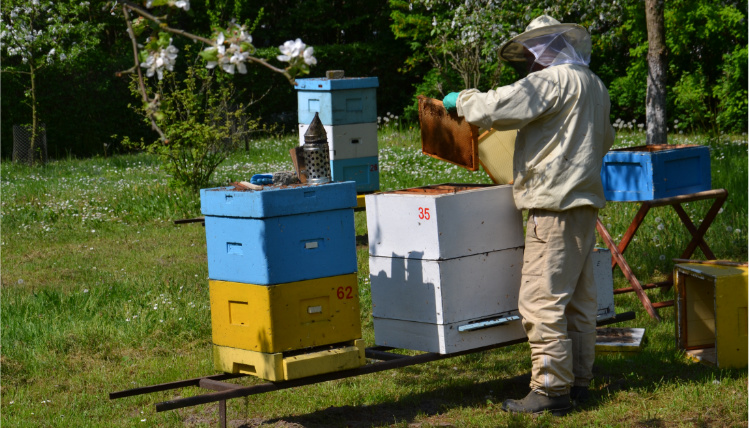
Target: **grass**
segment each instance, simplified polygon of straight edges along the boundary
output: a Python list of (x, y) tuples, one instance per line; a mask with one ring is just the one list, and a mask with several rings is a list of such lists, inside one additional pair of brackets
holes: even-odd
[[(212, 374), (210, 317), (204, 230), (199, 224), (173, 225), (173, 220), (200, 217), (198, 196), (172, 190), (154, 158), (143, 154), (81, 160), (66, 159), (35, 168), (2, 163), (1, 242), (2, 259), (0, 312), (1, 424), (16, 427), (47, 427), (216, 426), (216, 404), (156, 413), (154, 403), (205, 392), (191, 388), (110, 401), (108, 392)], [(673, 308), (661, 309), (662, 323), (651, 321), (632, 293), (616, 296), (617, 312), (636, 311), (637, 319), (619, 325), (646, 328), (645, 348), (635, 355), (599, 355), (596, 360), (593, 404), (563, 418), (512, 416), (498, 409), (503, 400), (527, 394), (530, 361), (527, 343), (422, 365), (229, 401), (230, 426), (568, 426), (747, 426), (747, 370), (723, 370), (691, 362), (675, 346)], [(671, 143), (705, 144), (711, 148), (713, 187), (729, 189), (729, 199), (706, 237), (717, 258), (747, 261), (747, 143), (745, 135), (710, 140), (699, 136), (672, 136)], [(417, 130), (391, 125), (380, 130), (380, 181), (383, 190), (447, 182), (491, 182), (483, 172), (469, 172), (421, 154)], [(663, 279), (689, 236), (670, 208), (657, 208), (648, 216), (626, 255), (642, 283)], [(255, 141), (248, 152), (236, 152), (216, 171), (216, 184), (245, 179), (256, 173), (292, 169), (287, 150), (296, 144), (296, 136)], [(363, 338), (373, 345), (367, 250), (358, 250)], [(615, 239), (623, 233), (637, 208), (635, 203), (611, 203), (600, 213)], [(616, 147), (645, 144), (643, 133), (622, 131)], [(697, 219), (707, 208), (707, 203), (690, 203), (686, 210)], [(357, 234), (366, 232), (365, 213), (356, 213)], [(672, 292), (648, 291), (652, 301), (672, 298)], [(625, 286), (625, 279), (616, 271), (615, 287)], [(237, 382), (250, 385), (261, 381), (248, 377)]]

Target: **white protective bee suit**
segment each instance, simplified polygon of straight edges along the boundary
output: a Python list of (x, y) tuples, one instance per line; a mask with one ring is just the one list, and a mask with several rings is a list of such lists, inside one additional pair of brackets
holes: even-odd
[(550, 17), (542, 16), (534, 20), (525, 32), (504, 44), (499, 55), (508, 61), (525, 61), (527, 57), (534, 61), (530, 75), (514, 83), (483, 93), (475, 89), (461, 91), (456, 102), (457, 113), (471, 123), (485, 129), (507, 130), (518, 129), (513, 162), (513, 194), (517, 209), (529, 209), (519, 303), (519, 308), (532, 352), (531, 390), (552, 397), (569, 394), (571, 386), (588, 387), (592, 377), (592, 367), (595, 354), (597, 299), (590, 254), (594, 248), (597, 211), (606, 205), (600, 175), (602, 159), (614, 141), (614, 130), (610, 123), (610, 102), (607, 88), (588, 67), (591, 45), (589, 33), (577, 24), (562, 24)]

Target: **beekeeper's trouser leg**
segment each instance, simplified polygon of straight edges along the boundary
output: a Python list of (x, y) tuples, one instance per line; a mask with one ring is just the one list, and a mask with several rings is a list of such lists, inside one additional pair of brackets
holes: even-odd
[(595, 244), (595, 228), (598, 209), (591, 207), (580, 207), (561, 212), (531, 209), (528, 219), (519, 302), (519, 309), (531, 348), (532, 366), (531, 389), (553, 397), (569, 393), (571, 386), (588, 386), (592, 377), (592, 370), (595, 354), (597, 303), (597, 290), (594, 282), (592, 260), (590, 256)]

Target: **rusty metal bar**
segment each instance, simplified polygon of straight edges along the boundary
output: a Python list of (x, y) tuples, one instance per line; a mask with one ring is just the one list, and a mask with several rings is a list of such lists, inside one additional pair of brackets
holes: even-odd
[(526, 338), (450, 354), (428, 353), (369, 364), (359, 368), (330, 373), (275, 383), (268, 383), (236, 388), (207, 394), (166, 401), (156, 404), (157, 412), (165, 411), (236, 398), (268, 392), (346, 378), (375, 373), (382, 371), (410, 366), (483, 351), (525, 342)]
[(219, 410), (218, 408), (219, 416), (219, 424), (220, 428), (225, 428), (227, 427), (226, 406), (226, 400), (222, 400), (220, 401), (219, 402)]
[[(655, 283), (641, 285), (642, 290), (651, 289), (665, 287), (669, 287), (672, 285), (672, 281), (664, 281)], [(614, 289), (614, 294), (619, 294), (626, 293), (635, 291), (633, 287), (625, 287), (623, 288)]]
[(365, 355), (367, 358), (385, 361), (400, 359), (405, 358), (409, 358), (409, 356), (405, 355), (391, 353), (386, 351), (386, 349), (367, 348), (365, 351)]
[[(226, 426), (226, 400), (241, 397), (345, 378), (375, 373), (382, 371), (410, 366), (499, 348), (525, 342), (526, 338), (449, 354), (427, 353), (414, 356), (408, 356), (386, 352), (395, 348), (379, 346), (365, 349), (365, 355), (370, 358), (382, 359), (381, 361), (358, 368), (276, 383), (273, 382), (249, 386), (243, 386), (221, 381), (247, 376), (242, 374), (222, 374), (202, 377), (110, 393), (110, 399), (119, 398), (161, 391), (183, 387), (196, 386), (211, 390), (218, 391), (213, 393), (167, 401), (156, 404), (157, 412), (165, 411), (214, 402), (219, 402), (219, 417), (222, 428)], [(600, 326), (635, 319), (635, 312), (629, 311), (596, 323)]]
[(205, 379), (216, 380), (226, 380), (247, 376), (243, 374), (231, 374), (226, 373), (190, 379), (137, 388), (110, 393), (108, 398), (113, 399), (121, 398), (149, 393), (164, 391), (168, 390), (193, 386), (200, 386), (200, 382)]
[[(673, 207), (679, 217), (687, 230), (692, 235), (692, 239), (690, 242), (694, 241), (708, 259), (714, 260), (716, 257), (704, 240), (704, 233), (700, 234), (698, 230), (693, 223), (684, 209), (684, 208), (679, 205), (673, 205)], [(683, 258), (688, 258), (692, 254), (688, 254)]]
[(204, 224), (206, 222), (205, 221), (204, 217), (198, 217), (200, 218), (184, 219), (176, 220), (175, 219), (174, 224), (183, 224), (200, 222)]
[(239, 388), (241, 385), (234, 384), (211, 379), (204, 378), (200, 380), (199, 385), (202, 389), (203, 388), (215, 391), (221, 391)]
[(618, 314), (615, 314), (614, 317), (597, 322), (597, 327), (599, 327), (616, 323), (635, 319), (636, 317), (634, 310), (627, 312), (622, 313)]

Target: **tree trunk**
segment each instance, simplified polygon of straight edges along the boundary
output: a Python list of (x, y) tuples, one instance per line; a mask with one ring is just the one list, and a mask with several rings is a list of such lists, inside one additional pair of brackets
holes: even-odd
[(647, 56), (648, 70), (646, 103), (647, 145), (667, 144), (666, 119), (666, 85), (667, 59), (665, 39), (664, 14), (665, 0), (645, 0), (645, 6), (649, 48)]
[(32, 121), (31, 128), (30, 153), (30, 165), (34, 165), (36, 163), (37, 153), (37, 136), (39, 135), (37, 110), (36, 93), (36, 83), (35, 79), (36, 75), (36, 70), (34, 66), (33, 61), (29, 61), (30, 66), (31, 94)]

